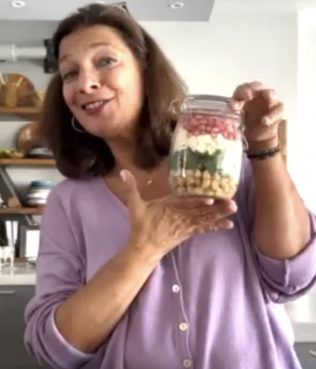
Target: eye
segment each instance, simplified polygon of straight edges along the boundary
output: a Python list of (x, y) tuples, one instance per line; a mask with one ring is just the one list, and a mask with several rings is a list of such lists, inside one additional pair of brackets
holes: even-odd
[(99, 59), (98, 58), (97, 65), (99, 67), (105, 67), (110, 66), (114, 64), (116, 64), (117, 60), (111, 57), (103, 57)]
[(69, 81), (75, 79), (78, 74), (78, 72), (74, 70), (73, 71), (69, 71), (61, 74), (63, 80), (65, 81)]

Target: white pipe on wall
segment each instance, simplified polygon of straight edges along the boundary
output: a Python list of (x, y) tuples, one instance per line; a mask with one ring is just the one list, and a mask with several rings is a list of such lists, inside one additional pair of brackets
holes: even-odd
[(47, 54), (46, 48), (43, 46), (37, 46), (21, 47), (14, 44), (5, 44), (1, 45), (0, 43), (0, 60), (11, 61), (24, 60), (45, 59), (45, 58)]

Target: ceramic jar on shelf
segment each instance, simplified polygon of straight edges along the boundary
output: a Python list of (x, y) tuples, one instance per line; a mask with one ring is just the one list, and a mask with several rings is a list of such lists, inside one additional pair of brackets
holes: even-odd
[(37, 181), (33, 181), (30, 183), (28, 191), (26, 197), (26, 205), (29, 206), (43, 206), (46, 204), (47, 198), (50, 192), (53, 187), (53, 185), (51, 181), (39, 180)]

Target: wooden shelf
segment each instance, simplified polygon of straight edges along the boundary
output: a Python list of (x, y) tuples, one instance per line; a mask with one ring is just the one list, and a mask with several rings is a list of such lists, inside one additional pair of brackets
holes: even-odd
[(55, 166), (56, 163), (54, 159), (31, 158), (30, 158), (0, 158), (0, 166), (51, 166)]
[(0, 216), (3, 215), (41, 215), (43, 211), (43, 207), (23, 207), (21, 208), (0, 208)]
[(39, 117), (40, 113), (40, 108), (32, 107), (17, 107), (11, 108), (3, 106), (0, 106), (0, 115), (17, 115), (29, 117)]
[(27, 258), (25, 257), (15, 257), (14, 260), (15, 263), (25, 263), (27, 262)]

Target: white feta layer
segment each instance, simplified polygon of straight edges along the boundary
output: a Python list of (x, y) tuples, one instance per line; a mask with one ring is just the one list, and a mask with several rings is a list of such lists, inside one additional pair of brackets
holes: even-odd
[[(233, 178), (236, 183), (238, 183), (240, 175), (242, 160), (242, 143), (239, 139), (235, 141), (231, 140), (226, 140), (222, 135), (218, 135), (215, 139), (208, 134), (196, 136), (189, 136), (186, 130), (180, 127), (179, 127), (173, 143), (173, 152), (178, 151), (187, 150), (189, 147), (192, 151), (196, 151), (200, 153), (205, 153), (212, 155), (217, 149), (225, 152), (223, 161), (221, 167), (221, 171)], [(186, 170), (183, 168), (179, 168), (180, 171)]]
[(201, 153), (207, 153), (211, 155), (217, 150), (225, 150), (232, 147), (232, 145), (240, 144), (235, 141), (226, 139), (220, 134), (215, 137), (217, 138), (212, 138), (210, 134), (205, 134), (197, 136), (192, 135), (188, 135), (187, 131), (181, 127), (179, 127), (176, 133), (173, 146), (173, 151), (179, 151), (184, 150), (189, 148), (194, 151)]

